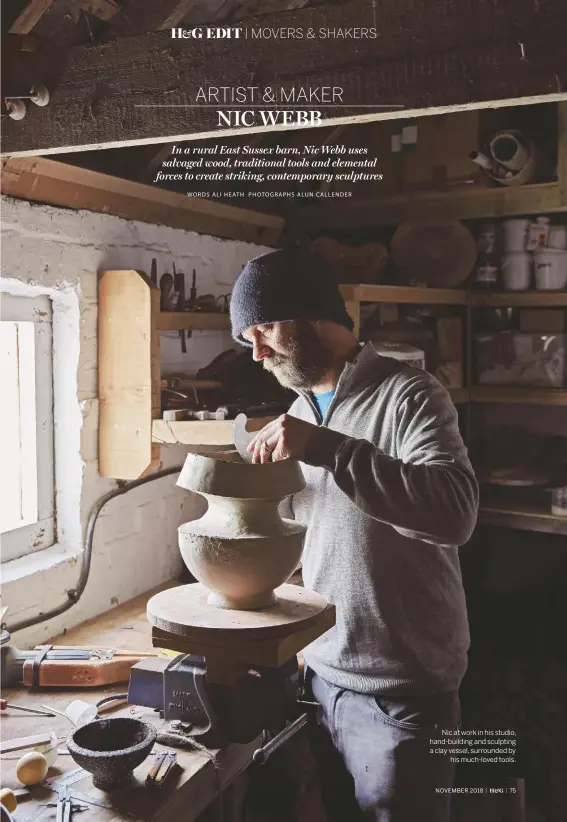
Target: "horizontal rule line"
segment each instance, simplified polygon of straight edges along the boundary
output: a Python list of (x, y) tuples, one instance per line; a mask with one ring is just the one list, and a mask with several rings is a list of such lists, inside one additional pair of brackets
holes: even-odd
[(391, 108), (402, 109), (406, 106), (399, 104), (356, 104), (350, 105), (344, 104), (340, 105), (336, 104), (307, 104), (297, 103), (267, 104), (242, 104), (224, 103), (222, 104), (134, 104), (134, 107), (170, 107), (209, 108), (217, 109), (221, 106), (225, 108), (244, 108), (248, 109), (255, 108), (259, 108), (263, 109), (275, 107), (283, 108), (291, 106), (303, 108), (329, 108), (338, 109), (343, 108), (347, 109), (356, 108)]

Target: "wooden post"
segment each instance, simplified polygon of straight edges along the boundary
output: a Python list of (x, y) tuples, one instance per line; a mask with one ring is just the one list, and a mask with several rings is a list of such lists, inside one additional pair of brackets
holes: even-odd
[(354, 327), (353, 332), (358, 339), (360, 335), (360, 302), (355, 299), (345, 301), (345, 305), (347, 312), (352, 319), (354, 323)]
[(159, 462), (159, 446), (152, 446), (152, 418), (159, 416), (160, 382), (159, 336), (156, 325), (159, 308), (159, 293), (143, 273), (133, 270), (110, 270), (102, 273), (99, 285), (98, 357), (99, 367), (99, 471), (102, 476), (117, 479), (137, 479)]

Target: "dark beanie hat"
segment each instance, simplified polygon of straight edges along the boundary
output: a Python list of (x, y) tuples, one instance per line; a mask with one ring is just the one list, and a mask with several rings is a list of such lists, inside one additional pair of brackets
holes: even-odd
[(299, 248), (289, 248), (272, 252), (250, 260), (244, 268), (235, 284), (230, 301), (230, 315), (233, 338), (243, 345), (252, 346), (241, 336), (244, 330), (253, 326), (300, 319), (332, 320), (353, 330), (353, 322), (346, 311), (345, 304), (334, 277), (317, 257)]

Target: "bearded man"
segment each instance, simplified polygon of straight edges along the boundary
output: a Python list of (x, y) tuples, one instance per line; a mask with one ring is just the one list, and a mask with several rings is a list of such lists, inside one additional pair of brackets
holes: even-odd
[(322, 706), (322, 728), (315, 740), (323, 794), (330, 822), (353, 822), (358, 818), (380, 822), (449, 822), (453, 769), (449, 757), (430, 752), (430, 740), (457, 731), (460, 721), (459, 686), (466, 669), (469, 631), (457, 548), (468, 541), (476, 523), (479, 489), (459, 431), (457, 412), (445, 388), (429, 373), (377, 354), (371, 343), (359, 345), (336, 282), (315, 258), (300, 249), (284, 249), (250, 260), (235, 283), (230, 308), (233, 336), (284, 385), (299, 394), (288, 413), (263, 428), (249, 445), (256, 463), (289, 458), (302, 461), (307, 487), (290, 498), (287, 514), (307, 526), (302, 564), (304, 584), (336, 605), (336, 625), (304, 650), (307, 692)]

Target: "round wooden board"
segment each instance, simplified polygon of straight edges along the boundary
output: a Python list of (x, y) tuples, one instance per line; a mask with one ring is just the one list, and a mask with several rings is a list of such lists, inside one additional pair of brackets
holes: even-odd
[(244, 636), (257, 639), (281, 636), (307, 628), (324, 611), (328, 604), (323, 596), (296, 585), (285, 584), (276, 589), (278, 603), (266, 609), (253, 611), (231, 610), (211, 606), (206, 602), (210, 591), (198, 582), (163, 591), (151, 598), (147, 606), (147, 616), (150, 623), (158, 629), (181, 636), (192, 636), (196, 633), (214, 635), (229, 631), (233, 637)]

